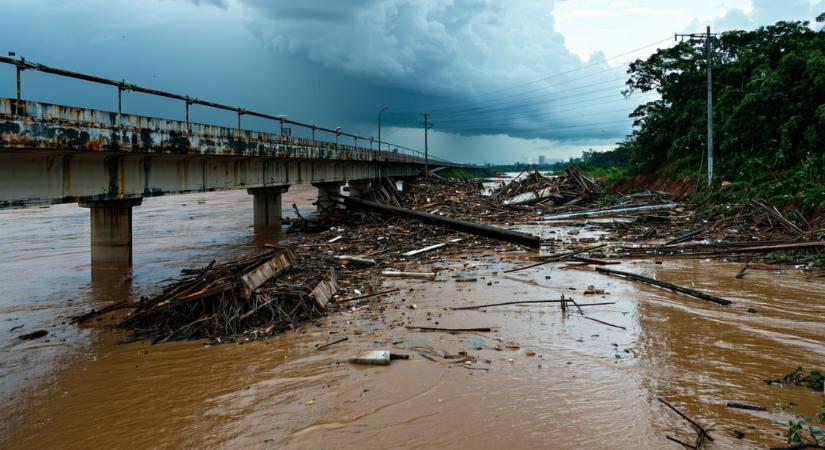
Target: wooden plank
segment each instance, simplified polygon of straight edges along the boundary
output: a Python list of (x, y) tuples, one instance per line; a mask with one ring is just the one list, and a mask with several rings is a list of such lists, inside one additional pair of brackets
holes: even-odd
[(320, 282), (316, 286), (310, 293), (309, 296), (313, 298), (321, 309), (325, 309), (328, 302), (337, 292), (340, 288), (337, 284), (337, 277), (335, 271), (331, 268), (328, 276)]
[(273, 277), (289, 267), (290, 267), (296, 256), (294, 250), (287, 248), (284, 252), (277, 255), (268, 261), (242, 276), (241, 279), (243, 290), (243, 297), (250, 298), (254, 290), (261, 286)]

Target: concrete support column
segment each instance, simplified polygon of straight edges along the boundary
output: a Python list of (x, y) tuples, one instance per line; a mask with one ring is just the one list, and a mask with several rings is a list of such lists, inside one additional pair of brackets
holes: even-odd
[(351, 180), (347, 183), (349, 191), (349, 196), (355, 198), (362, 198), (365, 193), (368, 192), (371, 184), (370, 180)]
[(143, 203), (141, 198), (119, 200), (80, 202), (80, 207), (90, 208), (91, 240), (91, 264), (96, 265), (132, 265), (132, 208)]
[(316, 203), (317, 212), (321, 215), (328, 215), (335, 214), (338, 209), (340, 198), (339, 199), (340, 189), (344, 183), (342, 182), (324, 182), (320, 183), (313, 183), (313, 186), (318, 189), (318, 195)]
[(280, 226), (282, 218), (282, 194), (288, 191), (289, 185), (283, 186), (274, 186), (248, 189), (247, 192), (253, 196), (253, 222), (254, 226), (262, 226), (266, 227), (273, 226)]

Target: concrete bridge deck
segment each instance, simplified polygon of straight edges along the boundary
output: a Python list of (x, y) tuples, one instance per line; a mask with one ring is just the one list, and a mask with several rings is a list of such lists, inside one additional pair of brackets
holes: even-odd
[(372, 179), (384, 176), (402, 177), (419, 175), (425, 162), (420, 156), (401, 152), (379, 151), (364, 147), (211, 125), (26, 101), (0, 98), (0, 208), (45, 204), (132, 199), (158, 195), (232, 189), (248, 189), (303, 183), (341, 182)]
[[(246, 188), (254, 197), (253, 219), (256, 226), (277, 226), (281, 219), (281, 195), (292, 184), (312, 184), (319, 189), (318, 208), (323, 211), (333, 205), (341, 186), (348, 181), (352, 195), (368, 187), (370, 180), (381, 177), (414, 178), (423, 173), (424, 157), (405, 151), (379, 151), (364, 147), (248, 130), (13, 99), (1, 98), (0, 103), (0, 208), (76, 202), (91, 209), (92, 263), (132, 264), (132, 208), (149, 196)], [(461, 166), (456, 164), (432, 161), (431, 166)]]
[[(324, 211), (337, 204), (337, 196), (343, 183), (350, 183), (350, 195), (356, 196), (369, 186), (370, 180), (382, 177), (415, 177), (429, 170), (427, 155), (397, 146), (395, 151), (373, 150), (373, 139), (313, 124), (114, 80), (0, 55), (0, 63), (14, 66), (16, 75), (16, 99), (0, 98), (0, 209), (35, 205), (76, 202), (90, 209), (92, 263), (132, 264), (132, 208), (149, 196), (246, 188), (253, 197), (253, 218), (255, 226), (280, 226), (282, 210), (281, 196), (291, 184), (312, 184), (318, 188), (318, 209)], [(36, 71), (116, 88), (119, 111), (115, 112), (27, 101), (20, 96), (23, 71)], [(126, 90), (183, 102), (186, 120), (182, 121), (122, 113), (122, 94)], [(236, 113), (239, 125), (233, 128), (190, 122), (189, 117), (190, 104)], [(275, 121), (280, 124), (280, 134), (246, 130), (241, 127), (244, 115)], [(311, 131), (312, 139), (292, 137), (285, 125), (300, 127)], [(443, 161), (432, 161), (435, 167), (464, 166)], [(315, 139), (317, 132), (334, 137), (334, 142)], [(353, 145), (343, 144), (342, 140), (352, 139)]]

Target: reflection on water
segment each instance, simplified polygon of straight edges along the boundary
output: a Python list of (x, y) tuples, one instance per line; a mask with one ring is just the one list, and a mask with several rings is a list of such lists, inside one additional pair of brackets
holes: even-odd
[[(781, 428), (771, 421), (816, 412), (821, 396), (805, 388), (764, 384), (763, 379), (778, 377), (798, 365), (823, 369), (825, 358), (825, 292), (822, 281), (808, 281), (796, 271), (750, 271), (742, 281), (734, 277), (741, 265), (697, 260), (623, 261), (621, 268), (707, 291), (736, 302), (724, 307), (584, 270), (563, 270), (552, 264), (503, 276), (501, 269), (523, 264), (515, 255), (440, 261), (442, 282), (392, 280), (401, 291), (381, 302), (328, 317), (317, 326), (308, 326), (266, 341), (206, 347), (202, 342), (179, 342), (153, 346), (146, 343), (117, 344), (123, 338), (119, 330), (54, 326), (50, 343), (3, 342), (4, 397), (14, 398), (0, 431), (0, 448), (170, 448), (191, 447), (314, 448), (672, 448), (665, 434), (691, 440), (690, 426), (655, 400), (659, 396), (714, 428), (715, 448), (763, 447), (782, 443)], [(271, 240), (252, 233), (250, 201), (241, 194), (218, 198), (202, 196), (209, 203), (181, 212), (175, 207), (191, 198), (136, 214), (136, 228), (143, 227), (136, 246), (136, 266), (131, 270), (96, 270), (88, 280), (86, 247), (71, 242), (43, 251), (30, 264), (34, 242), (2, 243), (4, 249), (13, 249), (19, 261), (3, 262), (19, 279), (2, 272), (6, 284), (28, 303), (3, 302), (3, 324), (13, 317), (53, 320), (56, 308), (64, 315), (81, 308), (67, 305), (69, 298), (85, 306), (121, 297), (145, 295), (156, 281), (175, 275), (180, 268), (207, 264), (212, 259), (229, 257)], [(582, 304), (611, 301), (616, 304), (584, 307), (586, 315), (627, 328), (622, 330), (586, 320), (573, 310), (563, 317), (557, 305), (504, 306), (482, 310), (451, 311), (448, 307), (482, 303), (558, 298), (562, 293)], [(341, 363), (353, 353), (366, 348), (390, 348), (413, 356), (385, 367), (365, 367)], [(423, 333), (405, 328), (410, 325), (450, 327), (494, 327), (493, 333)], [(23, 384), (30, 389), (19, 394), (6, 381), (33, 364), (49, 372)], [(418, 355), (423, 351), (433, 355), (468, 353), (479, 359), (468, 367), (437, 356), (435, 363)], [(728, 400), (765, 406), (770, 412), (735, 411), (724, 405)], [(478, 283), (455, 283), (449, 274), (472, 271)], [(343, 337), (350, 339), (318, 352), (315, 346)], [(581, 295), (589, 284), (608, 293), (595, 296)], [(29, 274), (25, 268), (49, 264), (54, 268)], [(741, 442), (733, 434), (736, 430), (746, 434)]]

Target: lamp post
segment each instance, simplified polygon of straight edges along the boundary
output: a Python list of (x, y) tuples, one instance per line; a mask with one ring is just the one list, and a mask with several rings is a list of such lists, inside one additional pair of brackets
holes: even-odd
[(378, 150), (381, 150), (381, 114), (385, 111), (389, 109), (389, 108), (390, 107), (386, 106), (379, 111), (378, 116)]
[(336, 148), (338, 148), (339, 142), (339, 138), (341, 131), (342, 128), (341, 127), (337, 127), (335, 128), (336, 140)]

